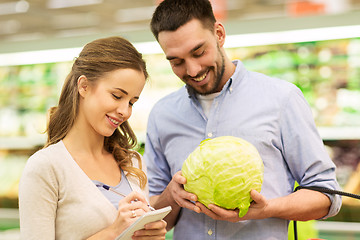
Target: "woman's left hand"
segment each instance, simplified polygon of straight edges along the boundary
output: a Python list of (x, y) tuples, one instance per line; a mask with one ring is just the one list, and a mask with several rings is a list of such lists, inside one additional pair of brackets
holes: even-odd
[(163, 240), (165, 239), (166, 229), (167, 223), (163, 220), (159, 220), (161, 221), (152, 222), (145, 225), (144, 229), (139, 230), (134, 233), (132, 237), (133, 240)]

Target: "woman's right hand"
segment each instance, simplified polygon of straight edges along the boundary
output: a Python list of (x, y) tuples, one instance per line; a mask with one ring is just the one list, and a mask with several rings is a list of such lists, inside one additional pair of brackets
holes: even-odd
[(150, 211), (148, 204), (144, 196), (137, 192), (133, 192), (118, 202), (118, 211), (117, 216), (114, 222), (108, 227), (100, 231), (86, 240), (113, 240), (130, 226), (134, 222), (141, 216), (146, 212)]
[(121, 200), (119, 201), (118, 208), (118, 212), (117, 217), (113, 224), (110, 227), (114, 232), (117, 235), (121, 234), (126, 229), (141, 216), (150, 210), (148, 206), (148, 204), (144, 196), (141, 194), (137, 192), (131, 192), (131, 193)]
[[(111, 225), (119, 230), (118, 235), (131, 225), (135, 221), (141, 216), (150, 210), (147, 202), (144, 196), (136, 192), (133, 192), (119, 202), (118, 215), (116, 221)], [(146, 240), (156, 240), (165, 239), (166, 229), (166, 223), (164, 220), (160, 220), (146, 224), (143, 229), (136, 231), (133, 236), (133, 239)]]

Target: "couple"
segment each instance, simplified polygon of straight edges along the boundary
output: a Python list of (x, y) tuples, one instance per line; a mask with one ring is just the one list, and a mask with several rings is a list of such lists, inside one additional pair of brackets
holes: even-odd
[[(127, 121), (131, 114), (132, 106), (139, 98), (148, 76), (141, 54), (124, 38), (114, 37), (96, 40), (86, 45), (76, 60), (64, 84), (58, 106), (50, 111), (50, 117), (47, 129), (48, 137), (46, 147), (30, 157), (20, 182), (19, 201), (22, 239), (113, 239), (122, 232), (141, 215), (149, 211), (148, 203), (157, 209), (170, 205), (173, 210), (164, 220), (151, 223), (135, 233), (132, 239), (165, 239), (165, 232), (175, 226), (174, 239), (287, 239), (288, 220), (306, 220), (324, 218), (335, 215), (340, 209), (341, 197), (303, 189), (292, 193), (295, 181), (302, 185), (339, 189), (335, 174), (335, 166), (326, 153), (315, 127), (310, 110), (300, 90), (290, 83), (246, 70), (240, 60), (230, 61), (223, 48), (226, 36), (224, 26), (215, 20), (209, 0), (165, 0), (156, 8), (151, 21), (151, 29), (171, 65), (173, 72), (187, 85), (159, 101), (154, 107), (149, 117), (144, 157), (132, 150), (136, 145), (136, 139)], [(251, 196), (254, 201), (244, 218), (238, 218), (238, 210), (228, 210), (212, 205), (207, 208), (198, 202), (196, 196), (182, 189), (187, 180), (180, 173), (183, 162), (203, 139), (229, 135), (243, 138), (256, 146), (264, 162), (264, 181), (261, 193), (252, 190)], [(102, 188), (104, 183), (128, 195), (123, 198)]]

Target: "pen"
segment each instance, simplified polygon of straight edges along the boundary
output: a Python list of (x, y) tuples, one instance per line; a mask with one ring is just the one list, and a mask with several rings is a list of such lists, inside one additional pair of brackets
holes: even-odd
[[(126, 195), (122, 193), (115, 190), (109, 186), (104, 184), (103, 183), (102, 187), (107, 190), (111, 191), (121, 196), (126, 197)], [(156, 210), (148, 204), (148, 208), (149, 207), (151, 211), (152, 211)], [(134, 200), (137, 201), (137, 199)]]

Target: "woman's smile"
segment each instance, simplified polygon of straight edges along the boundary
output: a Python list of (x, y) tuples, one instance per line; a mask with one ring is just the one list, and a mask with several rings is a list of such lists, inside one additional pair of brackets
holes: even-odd
[(106, 115), (111, 125), (116, 128), (120, 125), (123, 121), (119, 119), (111, 117), (107, 115)]

